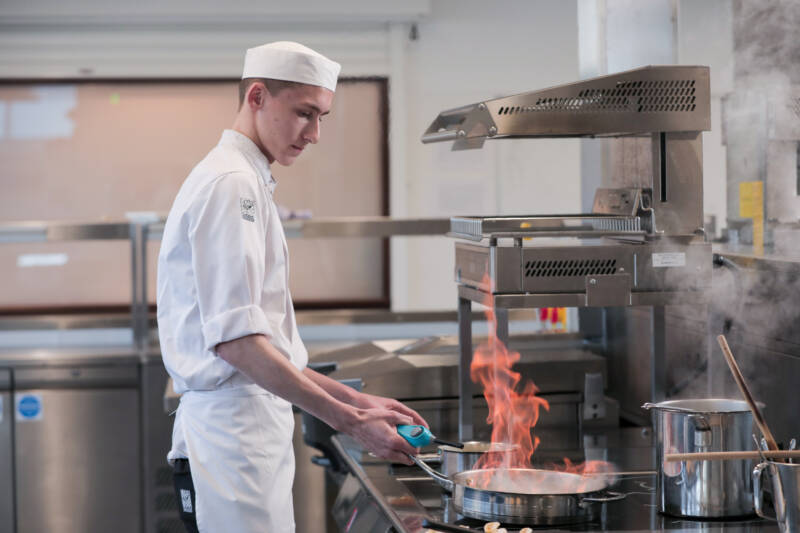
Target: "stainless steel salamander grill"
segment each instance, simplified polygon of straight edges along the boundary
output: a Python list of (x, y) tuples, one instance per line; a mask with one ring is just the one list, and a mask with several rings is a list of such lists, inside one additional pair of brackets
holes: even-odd
[[(461, 362), (460, 381), (460, 439), (472, 437), (471, 386), (468, 370), (472, 355), (470, 323), (471, 301), (484, 302), (491, 293), (498, 318), (498, 337), (507, 342), (507, 309), (544, 306), (591, 307), (643, 305), (654, 306), (655, 329), (663, 325), (663, 306), (669, 304), (706, 304), (711, 278), (711, 246), (705, 242), (703, 223), (703, 173), (701, 132), (710, 129), (709, 68), (701, 66), (650, 66), (615, 74), (473, 104), (441, 112), (422, 137), (424, 143), (454, 141), (453, 150), (481, 148), (487, 139), (574, 137), (650, 137), (651, 143), (652, 174), (646, 187), (597, 188), (591, 214), (478, 217), (452, 217), (450, 235), (456, 238), (455, 279), (458, 284)], [(656, 334), (652, 376), (654, 398), (659, 399), (663, 391), (663, 349)]]

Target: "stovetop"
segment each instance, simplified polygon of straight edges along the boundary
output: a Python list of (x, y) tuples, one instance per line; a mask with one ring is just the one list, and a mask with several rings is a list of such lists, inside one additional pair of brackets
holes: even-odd
[[(736, 532), (769, 531), (778, 529), (773, 524), (754, 516), (736, 520), (692, 520), (684, 518), (666, 516), (658, 513), (655, 491), (656, 474), (623, 476), (610, 490), (627, 495), (624, 499), (601, 504), (596, 518), (587, 521), (553, 526), (513, 525), (502, 524), (509, 533), (516, 532), (523, 527), (530, 527), (537, 531), (551, 530), (570, 531), (616, 531), (620, 532), (669, 530), (674, 531), (695, 531), (699, 530)], [(438, 499), (424, 499), (420, 501), (434, 521), (471, 528), (482, 532), (486, 521), (462, 517), (456, 512), (451, 498), (441, 494)], [(424, 482), (420, 481), (415, 488), (419, 490)]]
[[(754, 516), (741, 519), (711, 520), (700, 520), (666, 516), (659, 513), (656, 498), (656, 479), (651, 431), (641, 428), (614, 428), (601, 435), (583, 438), (582, 446), (575, 447), (575, 442), (560, 449), (538, 450), (534, 457), (546, 463), (556, 458), (567, 456), (572, 460), (601, 459), (614, 463), (621, 473), (610, 491), (625, 494), (625, 499), (600, 504), (594, 518), (588, 521), (555, 526), (530, 526), (536, 531), (606, 531), (610, 532), (673, 531), (778, 532), (776, 524)], [(361, 497), (339, 498), (333, 512), (349, 517), (342, 525), (352, 524), (359, 511), (354, 506), (368, 507), (387, 519), (363, 531), (395, 531), (399, 533), (424, 533), (429, 529), (437, 531), (435, 527), (422, 525), (425, 520), (466, 527), (482, 532), (485, 521), (466, 518), (457, 513), (450, 498), (439, 485), (417, 467), (385, 463), (364, 453), (355, 441), (339, 434), (335, 439), (335, 446), (349, 467), (352, 477), (358, 478), (350, 484), (361, 489)], [(524, 525), (507, 525), (508, 533), (519, 531)], [(360, 529), (342, 527), (342, 531), (354, 532)]]

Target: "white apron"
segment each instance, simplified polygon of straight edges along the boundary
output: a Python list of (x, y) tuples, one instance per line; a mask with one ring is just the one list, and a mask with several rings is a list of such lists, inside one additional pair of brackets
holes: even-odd
[(200, 533), (234, 532), (238, 533), (295, 532), (291, 489), (295, 470), (292, 443), (294, 421), (291, 404), (254, 384), (209, 391), (187, 391), (182, 397), (173, 428), (173, 459), (184, 454), (188, 458), (196, 496), (195, 512)]

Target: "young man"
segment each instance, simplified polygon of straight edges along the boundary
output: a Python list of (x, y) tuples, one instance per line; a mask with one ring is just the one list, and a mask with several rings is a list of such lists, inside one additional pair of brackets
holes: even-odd
[(291, 165), (308, 144), (319, 142), (321, 118), (330, 111), (340, 65), (297, 43), (276, 42), (247, 50), (240, 89), (241, 106), (231, 129), (224, 131), (218, 145), (193, 169), (179, 191), (166, 222), (158, 264), (158, 322), (163, 361), (182, 399), (174, 423), (172, 448), (167, 457), (176, 469), (175, 481), (184, 520), (190, 531), (213, 532), (295, 531), (291, 491), (294, 474), (292, 403), (311, 413), (338, 430), (353, 436), (375, 455), (396, 461), (409, 462), (404, 454), (416, 451), (395, 432), (398, 424), (425, 423), (417, 413), (394, 400), (359, 393), (305, 367), (308, 355), (298, 334), (289, 286), (287, 244), (272, 195), (276, 183), (270, 172), (270, 164)]

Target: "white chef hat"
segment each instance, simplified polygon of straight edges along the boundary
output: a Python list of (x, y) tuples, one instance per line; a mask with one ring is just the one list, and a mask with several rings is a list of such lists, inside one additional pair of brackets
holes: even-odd
[(335, 91), (337, 80), (341, 65), (329, 59), (315, 51), (296, 42), (284, 41), (279, 41), (248, 49), (245, 56), (242, 78), (264, 78), (295, 82), (318, 86)]

